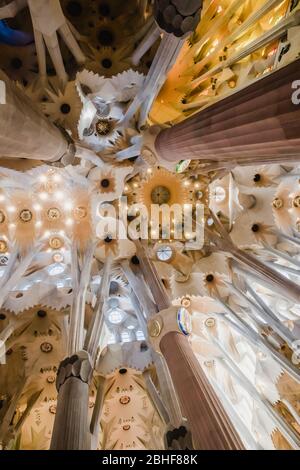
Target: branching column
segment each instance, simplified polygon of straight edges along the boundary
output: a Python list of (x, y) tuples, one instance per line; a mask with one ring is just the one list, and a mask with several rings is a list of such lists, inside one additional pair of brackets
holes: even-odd
[(300, 157), (300, 136), (299, 132), (300, 120), (300, 107), (292, 99), (292, 95), (295, 90), (295, 82), (299, 81), (300, 59), (261, 79), (250, 86), (222, 100), (169, 129), (161, 131), (155, 141), (155, 149), (158, 157), (165, 161), (172, 162), (183, 160), (199, 160), (205, 162), (220, 162), (227, 166), (262, 164), (298, 161)]
[(0, 71), (1, 96), (0, 101), (0, 157), (7, 158), (19, 158), (34, 159), (46, 161), (59, 161), (62, 157), (70, 155), (69, 143), (60, 130), (47, 119), (43, 114), (17, 86), (13, 84), (5, 74)]
[(152, 317), (148, 323), (149, 337), (155, 351), (162, 353), (166, 361), (181, 407), (184, 416), (192, 433), (193, 444), (196, 450), (238, 450), (244, 448), (242, 443), (214, 390), (205, 375), (188, 341), (187, 337), (191, 332), (190, 314), (182, 309), (172, 306), (154, 265), (145, 252), (141, 244), (137, 243), (137, 251), (141, 264), (142, 271), (146, 282), (150, 285), (155, 302), (160, 305), (160, 312)]

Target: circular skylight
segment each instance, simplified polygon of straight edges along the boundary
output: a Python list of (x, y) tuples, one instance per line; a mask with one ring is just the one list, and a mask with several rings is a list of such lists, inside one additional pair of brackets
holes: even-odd
[(161, 245), (163, 246), (159, 247), (156, 253), (157, 253), (157, 258), (161, 261), (165, 262), (170, 260), (171, 259), (173, 255), (173, 251), (171, 247), (168, 245)]

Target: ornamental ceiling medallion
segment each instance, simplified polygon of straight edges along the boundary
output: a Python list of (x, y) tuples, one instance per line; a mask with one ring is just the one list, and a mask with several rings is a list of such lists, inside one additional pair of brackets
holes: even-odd
[(112, 120), (106, 119), (101, 119), (97, 121), (95, 126), (96, 128), (96, 132), (97, 132), (99, 136), (108, 136), (113, 132), (114, 128), (114, 123)]
[(136, 191), (136, 202), (144, 204), (150, 212), (151, 204), (166, 204), (170, 206), (174, 204), (179, 204), (181, 205), (190, 201), (188, 188), (185, 187), (183, 178), (162, 168), (157, 168), (147, 178), (145, 181), (141, 181), (139, 186)]
[(49, 247), (54, 250), (58, 250), (62, 248), (64, 245), (64, 243), (62, 239), (54, 236), (55, 237), (51, 237), (49, 241)]
[(42, 352), (47, 354), (51, 352), (52, 352), (53, 348), (52, 344), (48, 342), (45, 342), (40, 345), (40, 348)]
[[(9, 260), (10, 259), (6, 256), (1, 255), (0, 258), (0, 266), (7, 266)], [(1, 254), (1, 249), (0, 252)]]
[(159, 319), (151, 320), (148, 326), (149, 335), (154, 338), (156, 338), (160, 336), (163, 326), (163, 321), (162, 317), (157, 318)]
[(33, 216), (32, 212), (28, 209), (24, 209), (20, 212), (19, 217), (19, 219), (24, 223), (28, 223), (32, 221)]
[(119, 400), (122, 405), (126, 405), (130, 403), (131, 399), (129, 396), (121, 396)]
[[(129, 204), (141, 204), (146, 207), (149, 217), (149, 232), (153, 239), (165, 239), (165, 235), (163, 234), (162, 213), (159, 214), (159, 226), (157, 224), (153, 211), (165, 205), (169, 206), (178, 205), (181, 209), (183, 217), (184, 204), (193, 203), (193, 193), (186, 184), (183, 177), (170, 172), (163, 168), (157, 168), (147, 174), (145, 179), (142, 178), (131, 183), (130, 188), (125, 193), (128, 198)], [(170, 229), (168, 239), (174, 240), (177, 232), (175, 229), (179, 227), (182, 231), (182, 216), (178, 221), (173, 215), (170, 221)]]
[(75, 208), (73, 212), (75, 220), (78, 221), (82, 220), (86, 218), (88, 214), (88, 211), (86, 207), (82, 206), (79, 206)]
[(51, 406), (50, 404), (49, 410), (50, 414), (54, 414), (55, 415), (57, 411), (57, 405), (53, 404)]
[(8, 251), (8, 245), (6, 241), (2, 239), (1, 241), (0, 239), (0, 253), (4, 254), (5, 253)]
[(54, 257), (52, 258), (54, 263), (63, 263), (64, 261), (64, 256), (60, 253), (56, 253), (52, 256)]
[(61, 217), (61, 212), (58, 208), (52, 207), (47, 212), (47, 217), (49, 221), (56, 221), (60, 219)]

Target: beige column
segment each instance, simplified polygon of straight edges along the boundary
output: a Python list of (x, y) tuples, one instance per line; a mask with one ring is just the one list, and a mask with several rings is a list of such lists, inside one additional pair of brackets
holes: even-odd
[(71, 151), (70, 144), (67, 139), (59, 129), (47, 119), (44, 115), (28, 97), (0, 70), (0, 89), (1, 93), (0, 102), (0, 158), (22, 158), (54, 162), (70, 155)]

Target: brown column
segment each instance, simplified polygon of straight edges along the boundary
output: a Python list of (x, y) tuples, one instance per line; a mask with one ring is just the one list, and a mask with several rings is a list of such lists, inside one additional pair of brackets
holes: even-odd
[(7, 158), (22, 158), (46, 161), (56, 161), (67, 155), (69, 150), (69, 143), (60, 130), (47, 119), (44, 115), (26, 95), (14, 84), (9, 79), (4, 73), (0, 71), (0, 81), (5, 82), (5, 92), (0, 101), (0, 157)]
[(190, 346), (186, 337), (179, 333), (175, 332), (169, 332), (162, 339), (160, 343), (160, 347), (168, 365), (181, 405), (183, 413), (187, 420), (192, 433), (193, 443), (196, 450), (243, 450), (244, 447), (225, 411), (199, 364)]
[(293, 161), (300, 161), (300, 106), (292, 103), (292, 94), (296, 91), (292, 87), (292, 83), (300, 79), (300, 59), (293, 63), (263, 78), (246, 88), (224, 99), (169, 129), (163, 130), (156, 139), (155, 147), (159, 157), (170, 162), (184, 160), (200, 160), (204, 162), (218, 161), (230, 165), (234, 164), (247, 165)]

